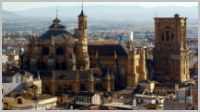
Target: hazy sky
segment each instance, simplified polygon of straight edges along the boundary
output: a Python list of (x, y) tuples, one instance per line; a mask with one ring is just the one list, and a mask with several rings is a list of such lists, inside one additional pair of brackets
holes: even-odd
[[(3, 2), (2, 4), (3, 10), (12, 11), (24, 10), (34, 8), (46, 7), (61, 6), (81, 6), (81, 2)], [(180, 6), (187, 7), (198, 6), (198, 2), (84, 2), (84, 6), (93, 5), (113, 5), (111, 6), (117, 5), (117, 6), (121, 5), (125, 6), (123, 5), (135, 5), (145, 7), (152, 7), (169, 6)]]

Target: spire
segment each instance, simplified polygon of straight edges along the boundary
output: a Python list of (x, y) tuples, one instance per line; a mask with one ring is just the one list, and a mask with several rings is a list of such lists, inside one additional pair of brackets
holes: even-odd
[(40, 80), (40, 75), (39, 70), (37, 74), (37, 79)]
[(83, 1), (82, 3), (82, 12), (83, 10)]
[(49, 26), (49, 30), (62, 30), (66, 28), (65, 26), (61, 24), (61, 21), (58, 17), (58, 10), (56, 8), (56, 18), (52, 21), (53, 23)]
[(53, 23), (54, 23), (58, 24), (62, 21), (58, 19), (58, 10), (56, 8), (56, 17), (53, 21)]
[(83, 5), (84, 5), (82, 1), (82, 5), (81, 14), (78, 16), (85, 16), (84, 13)]

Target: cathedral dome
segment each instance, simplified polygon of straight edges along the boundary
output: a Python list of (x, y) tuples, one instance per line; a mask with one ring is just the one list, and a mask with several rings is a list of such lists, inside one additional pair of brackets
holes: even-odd
[(51, 39), (56, 40), (63, 40), (63, 39), (65, 40), (66, 38), (73, 37), (72, 34), (71, 34), (67, 31), (65, 29), (66, 27), (62, 24), (60, 19), (56, 17), (52, 22), (53, 23), (49, 26), (49, 30), (40, 36), (40, 39), (43, 40), (49, 40), (49, 39), (53, 40)]

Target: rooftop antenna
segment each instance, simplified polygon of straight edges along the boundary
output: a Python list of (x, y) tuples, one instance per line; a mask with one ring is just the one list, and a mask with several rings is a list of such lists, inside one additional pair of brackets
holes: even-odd
[(83, 10), (83, 0), (82, 2), (82, 12)]

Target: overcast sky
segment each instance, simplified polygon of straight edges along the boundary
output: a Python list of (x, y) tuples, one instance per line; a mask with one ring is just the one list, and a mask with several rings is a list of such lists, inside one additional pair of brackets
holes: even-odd
[[(2, 4), (3, 10), (12, 11), (24, 10), (28, 9), (44, 7), (48, 7), (61, 6), (81, 6), (82, 3), (80, 2), (3, 2)], [(120, 6), (132, 5), (136, 6), (134, 5), (145, 7), (153, 7), (170, 6), (180, 6), (187, 7), (198, 6), (198, 2), (84, 2), (84, 6), (93, 5), (108, 5), (117, 6), (122, 5)]]

